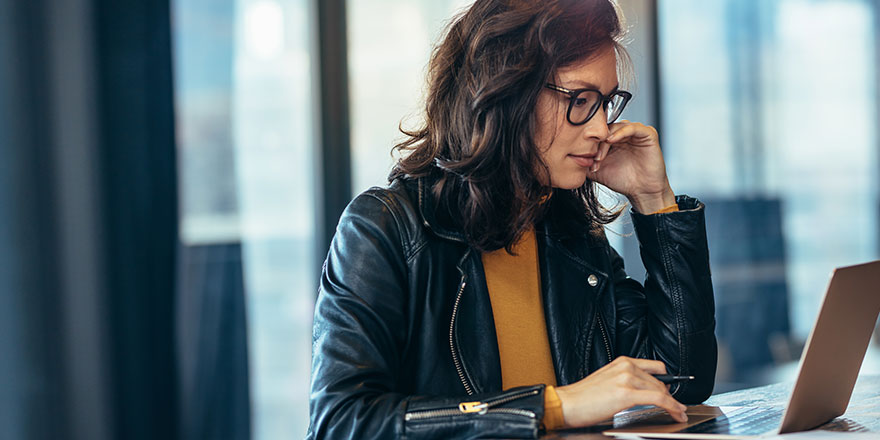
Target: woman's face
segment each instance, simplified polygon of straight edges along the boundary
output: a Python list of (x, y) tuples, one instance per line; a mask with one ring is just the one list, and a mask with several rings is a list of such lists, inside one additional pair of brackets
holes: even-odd
[[(537, 128), (534, 141), (549, 171), (550, 185), (557, 188), (574, 189), (583, 185), (589, 173), (600, 143), (605, 140), (609, 133), (604, 110), (600, 108), (587, 123), (576, 127), (567, 121), (566, 114), (569, 103), (569, 95), (545, 88), (539, 96), (536, 106)], [(609, 46), (590, 58), (558, 70), (555, 85), (571, 90), (585, 88), (597, 89), (606, 96), (619, 85), (616, 70), (616, 55), (613, 47)]]

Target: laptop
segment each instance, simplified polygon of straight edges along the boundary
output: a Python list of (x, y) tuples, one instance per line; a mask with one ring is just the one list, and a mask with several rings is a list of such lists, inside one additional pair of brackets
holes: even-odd
[(801, 357), (797, 377), (786, 408), (696, 406), (688, 410), (689, 422), (677, 423), (662, 410), (656, 408), (615, 418), (615, 428), (602, 433), (611, 436), (629, 438), (641, 437), (686, 439), (693, 438), (708, 439), (713, 438), (724, 439), (747, 438), (808, 430), (819, 426), (844, 413), (850, 398), (880, 310), (880, 261), (834, 269), (822, 305)]

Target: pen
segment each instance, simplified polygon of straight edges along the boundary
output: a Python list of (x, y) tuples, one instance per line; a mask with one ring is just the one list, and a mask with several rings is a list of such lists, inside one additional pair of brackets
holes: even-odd
[(696, 378), (693, 376), (680, 376), (664, 374), (653, 374), (652, 376), (665, 384), (670, 384), (683, 381), (693, 380)]

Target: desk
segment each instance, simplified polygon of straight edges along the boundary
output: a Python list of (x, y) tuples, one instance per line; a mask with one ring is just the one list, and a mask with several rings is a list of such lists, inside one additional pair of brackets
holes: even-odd
[[(845, 414), (823, 425), (818, 429), (833, 431), (863, 431), (880, 432), (880, 376), (860, 376)], [(784, 407), (787, 402), (793, 383), (784, 383), (735, 391), (713, 396), (705, 402), (706, 405), (719, 406), (749, 406)], [(607, 430), (609, 425), (578, 430), (571, 430), (552, 432), (543, 435), (541, 439), (590, 439), (594, 440), (603, 439), (607, 440), (613, 438), (602, 435), (600, 431)]]

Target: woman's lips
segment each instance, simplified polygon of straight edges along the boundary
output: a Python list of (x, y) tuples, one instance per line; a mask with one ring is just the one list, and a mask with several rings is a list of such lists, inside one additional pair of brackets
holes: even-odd
[(588, 168), (592, 166), (594, 162), (595, 154), (575, 155), (571, 154), (567, 156), (569, 157), (577, 164), (582, 167)]

